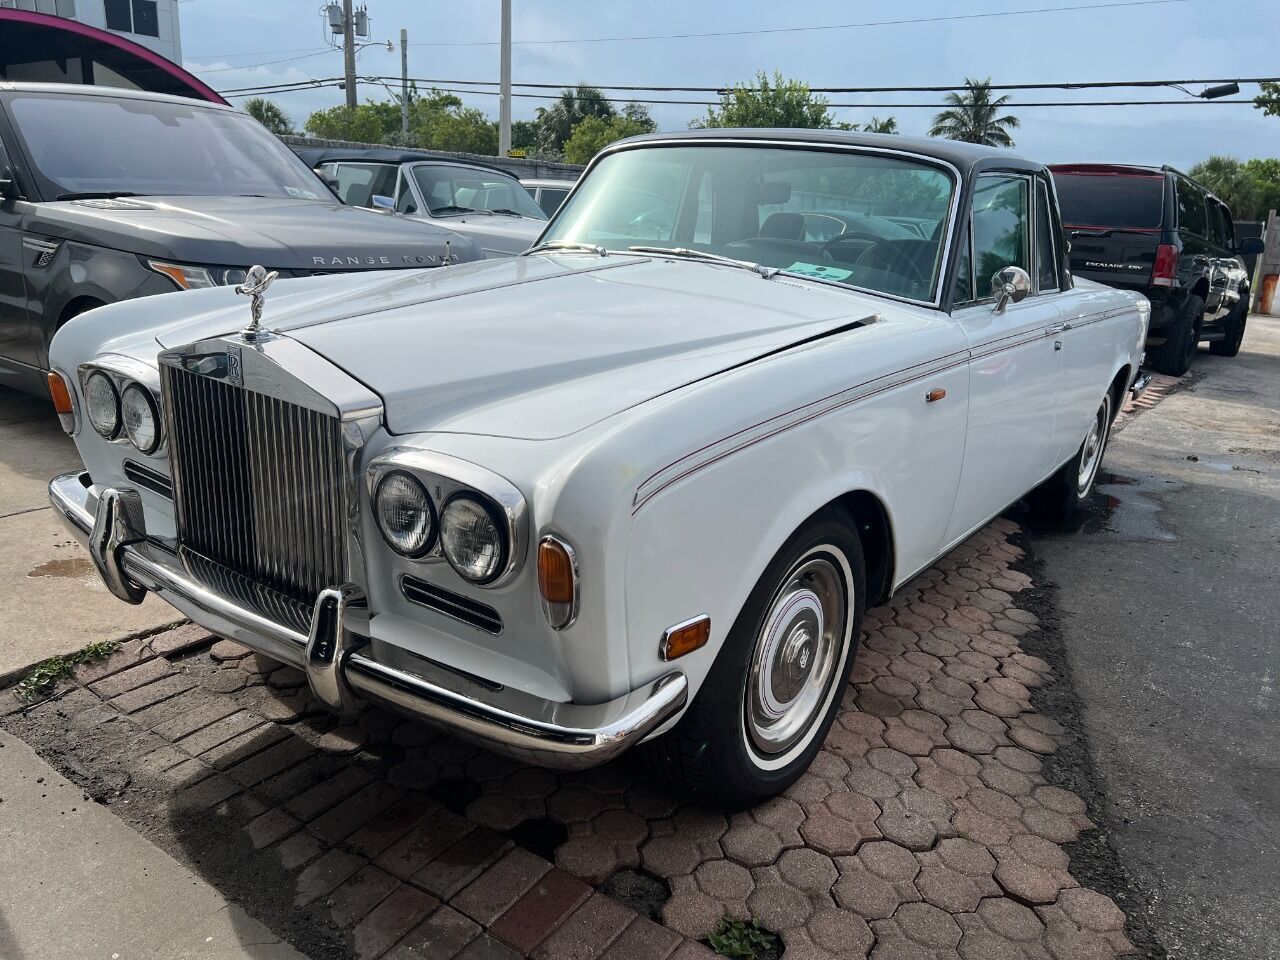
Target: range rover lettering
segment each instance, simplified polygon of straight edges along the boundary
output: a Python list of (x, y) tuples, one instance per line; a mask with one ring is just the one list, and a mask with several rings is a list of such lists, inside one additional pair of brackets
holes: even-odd
[(102, 310), (103, 323), (70, 322), (53, 341), (54, 391), (87, 470), (53, 479), (50, 498), (119, 598), (135, 603), (150, 590), (208, 629), (305, 670), (315, 696), (334, 711), (375, 700), (537, 764), (589, 767), (637, 745), (689, 795), (720, 807), (745, 807), (782, 791), (802, 773), (826, 736), (858, 650), (863, 614), (1025, 494), (1064, 514), (1090, 495), (1116, 412), (1137, 381), (1149, 311), (1144, 297), (1071, 277), (1050, 174), (1042, 165), (971, 145), (834, 131), (718, 130), (634, 138), (603, 150), (535, 247), (519, 257), (367, 280), (328, 276), (275, 288), (257, 271), (244, 299), (228, 288)]

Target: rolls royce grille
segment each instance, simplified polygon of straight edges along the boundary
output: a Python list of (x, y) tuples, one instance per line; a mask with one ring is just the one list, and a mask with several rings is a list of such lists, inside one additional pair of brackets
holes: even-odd
[(334, 417), (162, 363), (162, 387), (177, 508), (179, 541), (183, 547), (298, 601), (310, 604), (322, 589), (343, 583), (346, 578), (344, 523), (346, 504), (340, 421)]

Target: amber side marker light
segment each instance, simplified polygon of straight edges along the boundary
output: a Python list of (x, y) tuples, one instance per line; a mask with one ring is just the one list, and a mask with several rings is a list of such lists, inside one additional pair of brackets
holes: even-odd
[(564, 541), (557, 537), (548, 535), (539, 542), (537, 557), (538, 586), (543, 602), (544, 612), (550, 625), (557, 630), (563, 629), (570, 625), (576, 617), (578, 604), (578, 567), (573, 549)]
[(65, 432), (71, 434), (75, 431), (75, 411), (70, 384), (61, 373), (54, 371), (48, 374), (47, 379), (48, 387), (55, 409)]
[(659, 653), (664, 661), (670, 661), (686, 655), (704, 646), (709, 640), (711, 623), (709, 616), (704, 614), (668, 628), (664, 633)]

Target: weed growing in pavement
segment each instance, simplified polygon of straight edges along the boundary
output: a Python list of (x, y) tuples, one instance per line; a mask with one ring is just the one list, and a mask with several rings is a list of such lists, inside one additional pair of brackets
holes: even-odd
[(708, 937), (708, 942), (717, 954), (735, 960), (770, 960), (781, 956), (781, 944), (777, 935), (763, 927), (757, 917), (745, 922), (726, 913), (722, 918), (716, 930)]
[(81, 649), (65, 656), (56, 656), (37, 665), (16, 687), (16, 693), (19, 698), (29, 702), (46, 697), (51, 693), (59, 681), (71, 675), (74, 666), (105, 658), (121, 646), (119, 641), (109, 640), (90, 643)]

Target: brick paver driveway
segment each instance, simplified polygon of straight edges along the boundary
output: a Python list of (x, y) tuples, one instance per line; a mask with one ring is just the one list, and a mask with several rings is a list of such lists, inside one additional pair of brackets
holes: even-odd
[(1109, 898), (1076, 884), (1061, 846), (1092, 826), (1077, 795), (1047, 784), (1040, 767), (1066, 732), (1031, 706), (1031, 690), (1050, 679), (1048, 664), (1021, 651), (1018, 638), (1037, 628), (1036, 616), (1016, 604), (1032, 581), (1013, 567), (1022, 551), (1008, 541), (1016, 526), (1001, 519), (911, 583), (887, 606), (871, 611), (842, 714), (812, 768), (785, 796), (734, 817), (682, 804), (625, 759), (586, 773), (553, 773), (489, 754), (448, 735), (372, 708), (344, 726), (314, 709), (301, 674), (189, 627), (130, 644), (105, 662), (82, 667), (76, 683), (51, 702), (17, 714), (10, 694), (6, 724), (96, 796), (312, 956), (412, 957), (683, 958), (710, 955), (699, 943), (726, 913), (755, 917), (782, 937), (786, 958), (1096, 958), (1128, 952), (1123, 914)]

